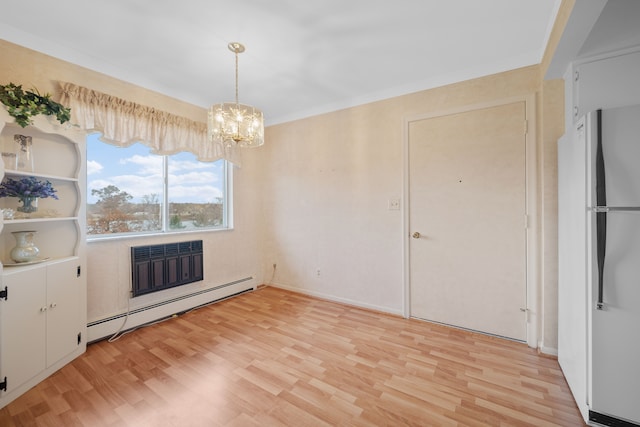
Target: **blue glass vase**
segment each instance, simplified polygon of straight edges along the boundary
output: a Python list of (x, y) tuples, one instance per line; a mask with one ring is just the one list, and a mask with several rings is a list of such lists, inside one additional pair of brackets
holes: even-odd
[(38, 207), (38, 198), (33, 196), (26, 196), (18, 198), (22, 205), (17, 208), (17, 211), (25, 213), (32, 213), (37, 211)]

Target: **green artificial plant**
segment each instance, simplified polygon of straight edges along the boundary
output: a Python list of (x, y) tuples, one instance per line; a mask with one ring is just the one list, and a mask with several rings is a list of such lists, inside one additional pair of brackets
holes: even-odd
[(50, 94), (41, 95), (36, 89), (31, 90), (23, 90), (21, 86), (10, 83), (5, 85), (0, 85), (0, 100), (7, 108), (8, 113), (15, 118), (17, 124), (24, 128), (32, 123), (32, 117), (40, 114), (49, 115), (54, 115), (61, 124), (70, 120), (70, 109), (52, 100)]

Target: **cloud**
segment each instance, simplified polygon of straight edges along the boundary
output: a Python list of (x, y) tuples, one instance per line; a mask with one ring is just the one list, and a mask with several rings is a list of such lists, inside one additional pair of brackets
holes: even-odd
[(101, 179), (92, 180), (88, 184), (88, 191), (89, 203), (95, 203), (97, 199), (91, 196), (91, 190), (95, 189), (99, 190), (110, 185), (116, 186), (119, 190), (127, 192), (134, 198), (132, 201), (139, 201), (144, 195), (157, 194), (161, 195), (163, 191), (162, 179), (161, 175), (142, 177), (135, 175), (119, 175)]
[(113, 185), (113, 183), (107, 179), (95, 179), (97, 180), (92, 180), (87, 183), (87, 187), (90, 193), (92, 189), (96, 189), (98, 190), (108, 186), (109, 185)]
[(214, 173), (210, 171), (204, 171), (202, 172), (192, 172), (180, 174), (169, 174), (169, 185), (171, 186), (175, 185), (188, 184), (198, 185), (196, 184), (211, 184), (220, 182), (220, 177)]
[(198, 162), (197, 160), (177, 160), (173, 158), (169, 158), (169, 173), (176, 173), (187, 170), (188, 171), (218, 168), (219, 166), (215, 162), (213, 163)]
[[(212, 173), (202, 173), (194, 172), (189, 174), (179, 175), (172, 175), (169, 179), (169, 197), (172, 202), (193, 202), (200, 203), (204, 202), (209, 203), (213, 202), (224, 196), (219, 177)], [(109, 185), (113, 185), (133, 196), (135, 201), (139, 201), (143, 196), (153, 194), (162, 195), (163, 189), (161, 175), (157, 175), (142, 177), (135, 175), (118, 175), (103, 179), (98, 179), (88, 182), (89, 194), (91, 189), (101, 189)], [(96, 200), (90, 196), (89, 202), (93, 204)]]
[(89, 160), (88, 162), (87, 160), (87, 175), (90, 175), (99, 173), (105, 168), (98, 162), (93, 160)]
[(157, 174), (160, 170), (162, 172), (163, 160), (162, 156), (150, 155), (145, 156), (141, 155), (136, 155), (126, 158), (120, 159), (119, 163), (123, 165), (129, 163), (142, 167), (137, 172), (142, 175), (153, 174)]
[[(88, 169), (93, 173), (101, 172), (100, 179), (95, 179), (88, 182), (88, 203), (94, 203), (98, 200), (91, 194), (91, 189), (101, 189), (109, 185), (113, 185), (133, 196), (133, 202), (139, 202), (144, 195), (158, 194), (162, 200), (163, 188), (163, 156), (135, 154), (129, 157), (119, 159), (112, 163), (113, 167), (105, 167), (96, 161), (88, 161)], [(179, 202), (208, 203), (216, 201), (224, 196), (222, 185), (224, 184), (224, 162), (205, 163), (194, 160), (170, 157), (168, 162), (169, 174), (168, 178), (169, 188), (169, 198), (171, 202)], [(106, 176), (110, 171), (112, 176)]]
[(152, 194), (163, 194), (163, 180), (161, 175), (149, 176), (142, 178), (140, 176), (132, 175), (121, 175), (114, 178), (116, 185), (130, 193), (135, 198), (140, 198), (145, 195)]
[(211, 203), (216, 201), (220, 198), (223, 198), (224, 194), (221, 188), (211, 185), (176, 185), (174, 186), (170, 186), (169, 191), (169, 201), (178, 203), (185, 202)]

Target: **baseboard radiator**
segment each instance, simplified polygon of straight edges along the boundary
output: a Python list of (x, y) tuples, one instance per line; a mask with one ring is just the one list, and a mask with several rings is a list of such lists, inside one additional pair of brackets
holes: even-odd
[(175, 243), (131, 247), (132, 296), (135, 297), (194, 282), (204, 280), (203, 267), (203, 240), (195, 240)]
[(224, 300), (254, 290), (256, 285), (253, 277), (246, 277), (241, 279), (171, 298), (132, 309), (127, 313), (123, 313), (97, 320), (88, 323), (88, 343), (95, 342), (110, 336), (120, 329), (125, 330), (132, 329), (200, 307)]

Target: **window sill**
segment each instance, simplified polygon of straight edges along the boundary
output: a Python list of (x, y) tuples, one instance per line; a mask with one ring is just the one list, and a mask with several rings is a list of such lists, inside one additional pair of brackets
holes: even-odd
[(221, 232), (232, 231), (234, 227), (222, 227), (220, 228), (213, 228), (193, 230), (170, 231), (166, 232), (153, 232), (141, 233), (119, 234), (111, 235), (113, 234), (95, 235), (87, 236), (87, 244), (109, 241), (128, 240), (133, 240), (143, 238), (152, 238), (199, 234), (204, 234)]

